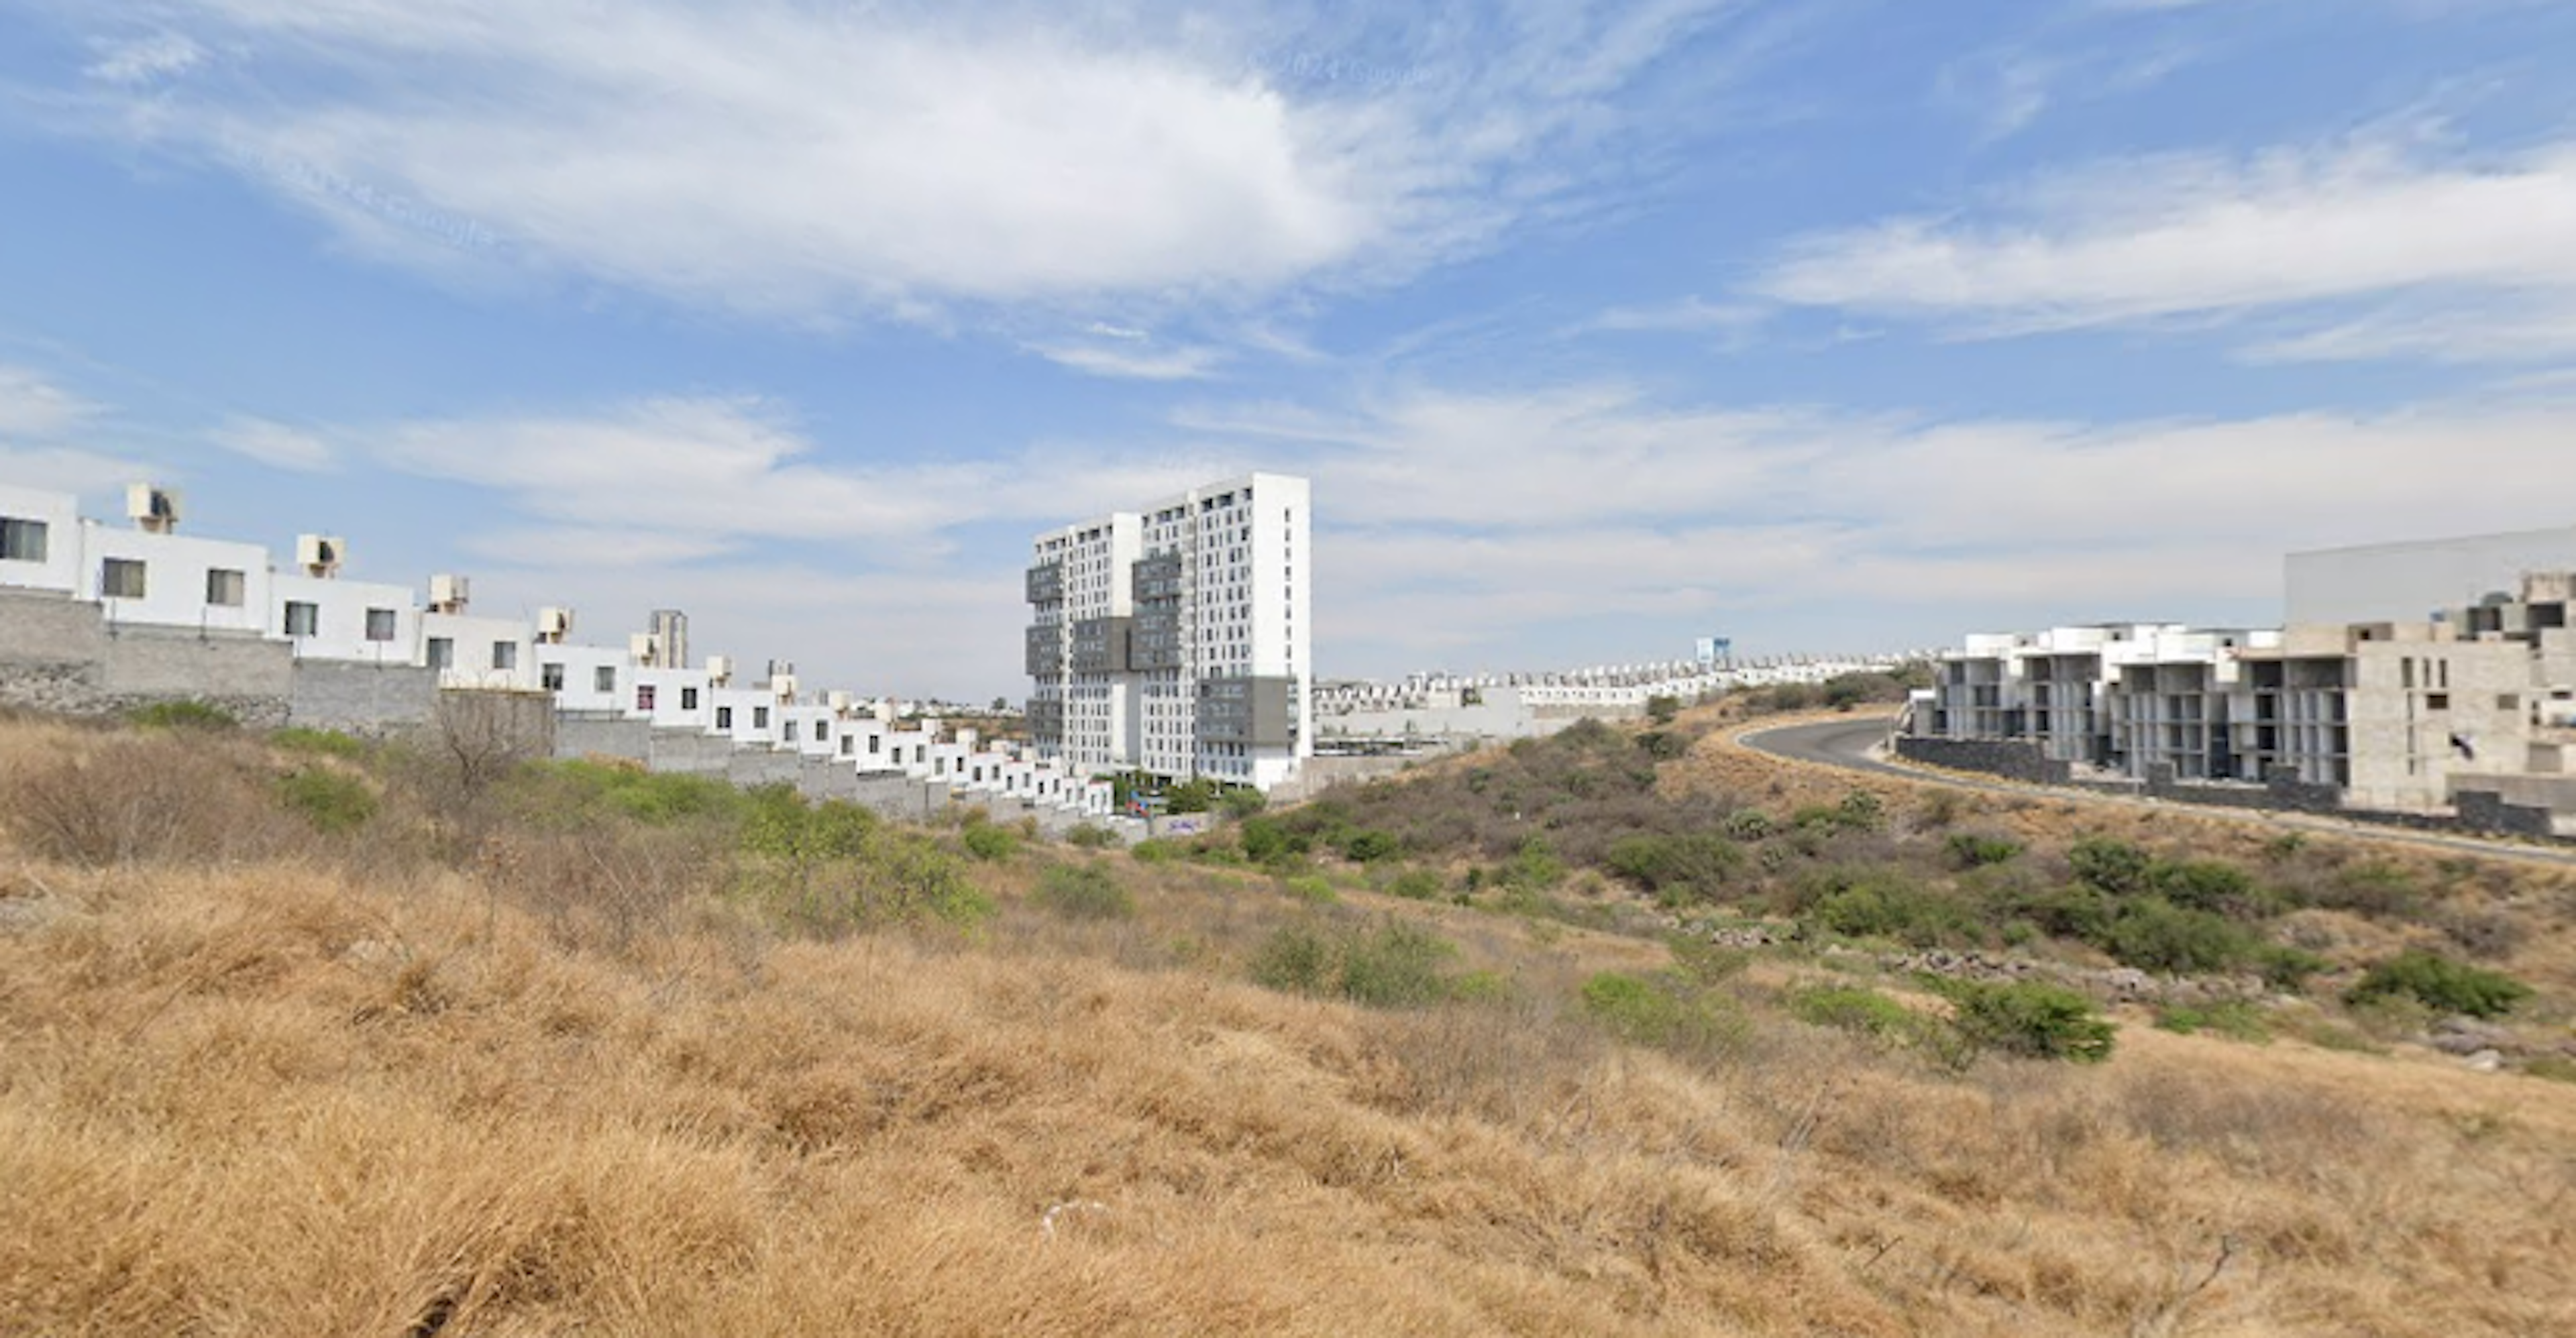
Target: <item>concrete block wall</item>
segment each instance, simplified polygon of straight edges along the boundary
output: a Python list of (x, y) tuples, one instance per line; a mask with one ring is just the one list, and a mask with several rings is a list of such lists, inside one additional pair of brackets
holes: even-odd
[(567, 759), (597, 756), (650, 765), (653, 747), (652, 729), (649, 724), (596, 713), (565, 712), (558, 715), (555, 734), (554, 757)]
[(315, 661), (292, 662), (289, 678), (289, 722), (303, 727), (338, 730), (358, 735), (380, 735), (430, 724), (438, 702), (437, 671), (424, 668)]

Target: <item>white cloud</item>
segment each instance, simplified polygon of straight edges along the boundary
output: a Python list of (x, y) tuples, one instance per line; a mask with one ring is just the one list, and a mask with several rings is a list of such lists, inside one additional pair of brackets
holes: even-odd
[(1057, 364), (1092, 375), (1114, 378), (1156, 381), (1193, 380), (1209, 377), (1224, 359), (1219, 349), (1191, 346), (1151, 352), (1136, 349), (1078, 344), (1030, 344), (1030, 350)]
[[(2348, 319), (2323, 308), (2357, 301), (2440, 298), (2453, 310), (2542, 309), (2525, 327), (2555, 342), (2561, 315), (2576, 309), (2576, 143), (2563, 143), (2497, 161), (2438, 163), (2384, 144), (2361, 142), (2319, 150), (2277, 152), (2247, 160), (2196, 155), (2121, 162), (2029, 187), (1980, 218), (1906, 218), (1798, 241), (1756, 287), (1779, 301), (1957, 322), (1972, 333), (1995, 334), (2271, 313), (2332, 327)], [(2292, 356), (2385, 353), (2424, 342), (2385, 335), (2287, 344)]]
[(1713, 302), (1694, 295), (1669, 302), (1608, 308), (1578, 325), (1576, 331), (1687, 333), (1712, 332), (1730, 336), (1745, 335), (1768, 318), (1771, 308), (1752, 302)]
[(2565, 524), (2564, 498), (2530, 482), (2557, 476), (2576, 432), (2576, 399), (2545, 389), (2516, 404), (2433, 403), (2365, 417), (2333, 412), (2101, 424), (1992, 419), (1867, 418), (1795, 407), (1736, 408), (1664, 403), (1615, 385), (1487, 394), (1418, 390), (1336, 414), (1264, 404), (1195, 411), (1185, 421), (1193, 431), (1297, 444), (1316, 484), (1319, 657), (1367, 646), (1382, 670), (1450, 663), (1469, 650), (1489, 664), (1546, 665), (1582, 655), (1569, 629), (1624, 624), (1689, 628), (1722, 616), (1740, 625), (1827, 628), (1835, 645), (1891, 646), (1891, 627), (1949, 636), (2001, 618), (2212, 617), (2277, 597), (2281, 554), (2303, 547)]
[[(511, 516), (577, 535), (585, 551), (612, 553), (621, 535), (648, 536), (655, 559), (676, 561), (759, 541), (786, 540), (885, 554), (915, 554), (955, 527), (990, 521), (1058, 521), (1180, 488), (1234, 463), (1205, 453), (1164, 455), (1129, 449), (1105, 466), (1098, 446), (1033, 447), (1015, 456), (862, 466), (838, 466), (823, 460), (803, 425), (780, 405), (750, 397), (666, 397), (562, 412), (412, 420), (335, 428), (327, 436), (343, 455), (362, 454), (391, 469), (489, 489)], [(534, 531), (524, 527), (500, 530), (502, 544)]]
[(0, 437), (39, 439), (58, 437), (92, 422), (100, 415), (98, 407), (65, 390), (37, 372), (0, 363)]
[(1489, 242), (1516, 219), (1607, 170), (1589, 151), (1620, 131), (1623, 87), (1739, 0), (1677, 0), (1644, 6), (1568, 3), (1386, 28), (1382, 36), (1419, 51), (1404, 80), (1300, 85), (1256, 59), (1259, 44), (1341, 37), (1320, 14), (1261, 20), (1154, 6), (1072, 19), (1047, 11), (967, 16), (941, 9), (829, 11), (784, 0), (636, 0), (603, 25), (594, 5), (564, 0), (174, 0), (156, 12), (184, 42), (221, 46), (242, 77), (100, 98), (101, 125), (175, 153), (208, 158), (261, 180), (368, 252), (449, 271), (512, 264), (721, 307), (796, 315), (915, 314), (944, 303), (1249, 297), (1317, 279), (1401, 272)]
[(259, 462), (279, 468), (303, 472), (331, 469), (337, 460), (331, 444), (321, 436), (274, 421), (250, 416), (236, 416), (217, 426), (209, 435), (216, 444)]
[(102, 43), (102, 58), (84, 71), (90, 78), (111, 84), (133, 86), (154, 84), (196, 68), (207, 58), (204, 49), (182, 34), (164, 31), (144, 37)]

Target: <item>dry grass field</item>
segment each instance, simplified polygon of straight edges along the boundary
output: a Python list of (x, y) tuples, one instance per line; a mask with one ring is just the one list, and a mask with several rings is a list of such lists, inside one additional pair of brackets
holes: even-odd
[[(924, 1333), (2530, 1335), (2569, 1331), (2576, 1281), (2576, 1087), (2396, 1046), (2379, 1054), (2166, 1033), (2125, 1017), (2111, 1061), (2083, 1067), (1988, 1055), (1959, 1071), (1790, 1016), (1780, 988), (1827, 968), (1792, 955), (1728, 975), (1716, 996), (1733, 1024), (1709, 1045), (1647, 1048), (1619, 1041), (1577, 1003), (1596, 972), (1661, 970), (1663, 943), (1469, 905), (1393, 900), (1342, 877), (1328, 906), (1252, 871), (1027, 844), (964, 868), (992, 914), (820, 925), (712, 876), (702, 854), (604, 820), (562, 832), (514, 818), (444, 816), (355, 765), (219, 744), (0, 721), (0, 886), (0, 1333), (262, 1335)], [(1460, 987), (1439, 999), (1375, 1008), (1253, 984), (1284, 929), (1400, 922), (1439, 936)], [(189, 783), (114, 859), (73, 858), (25, 814), (75, 761), (177, 775)], [(265, 797), (269, 773), (320, 768), (382, 791), (382, 810), (335, 836)], [(1091, 868), (1132, 907), (1068, 914), (1067, 871)]]

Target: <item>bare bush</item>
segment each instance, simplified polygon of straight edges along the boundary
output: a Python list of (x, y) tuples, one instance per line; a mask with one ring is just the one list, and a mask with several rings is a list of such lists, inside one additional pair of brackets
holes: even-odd
[(274, 799), (271, 777), (254, 749), (201, 735), (150, 734), (102, 739), (94, 746), (35, 762), (0, 780), (0, 821), (28, 851), (46, 858), (94, 866), (187, 860), (229, 862), (278, 854), (308, 837)]

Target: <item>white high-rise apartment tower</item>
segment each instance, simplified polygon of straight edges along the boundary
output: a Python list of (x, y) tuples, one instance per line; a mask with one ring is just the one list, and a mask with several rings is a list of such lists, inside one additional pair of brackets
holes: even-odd
[(1173, 779), (1203, 777), (1268, 789), (1292, 777), (1311, 750), (1310, 486), (1304, 478), (1257, 472), (1035, 536), (1025, 590), (1035, 613), (1026, 640), (1026, 669), (1033, 681), (1028, 716), (1039, 753), (1091, 772), (1139, 769)]

